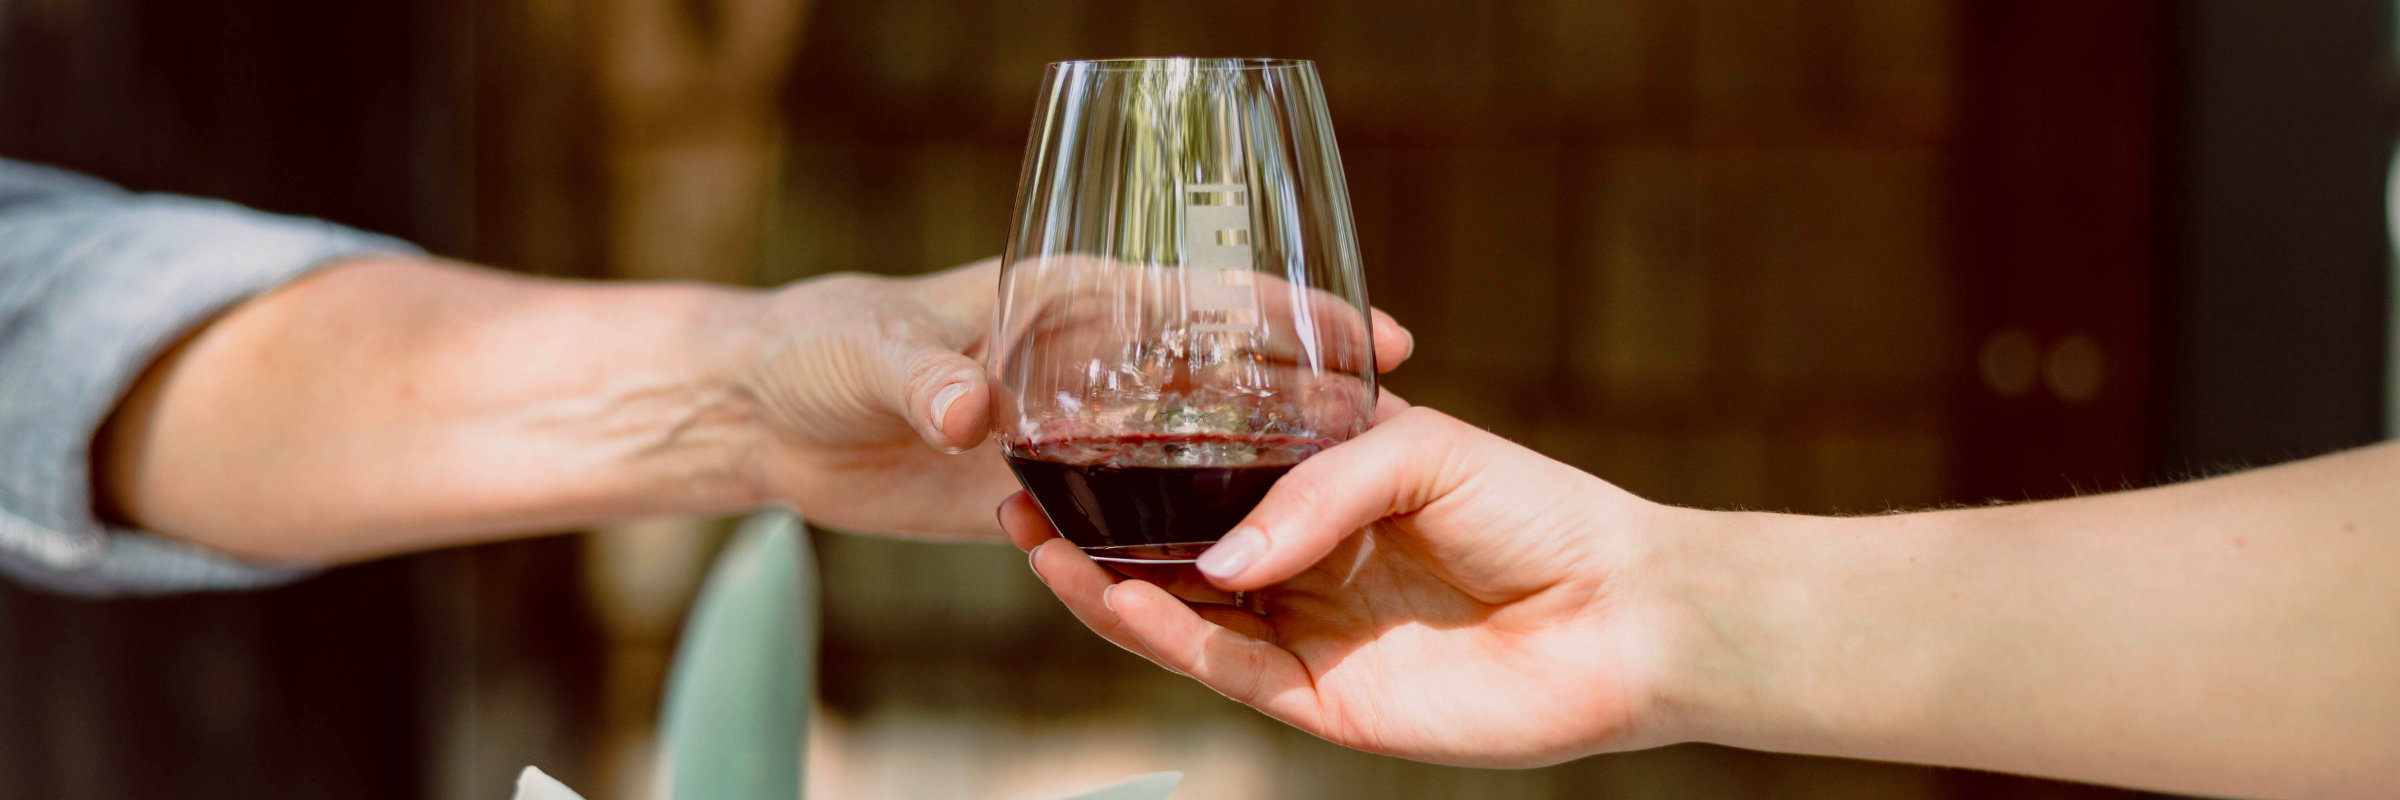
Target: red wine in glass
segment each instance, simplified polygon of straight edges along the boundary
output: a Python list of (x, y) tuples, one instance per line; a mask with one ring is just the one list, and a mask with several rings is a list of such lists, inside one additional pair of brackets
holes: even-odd
[(1149, 562), (1192, 560), (1242, 520), (1261, 501), (1273, 483), (1303, 459), (1333, 444), (1328, 440), (1283, 436), (1147, 435), (1106, 439), (1082, 439), (1038, 443), (1010, 452), (1006, 461), (1062, 534), (1097, 560)]
[(1002, 269), (987, 364), (996, 381), (992, 411), (999, 441), (1016, 475), (1062, 534), (1096, 558), (1138, 562), (1190, 561), (1246, 516), (1279, 478), (1303, 459), (1365, 430), (1376, 400), (1370, 312), (1332, 127), (1313, 64), (1290, 60), (1177, 58), (1061, 62), (1046, 70)]

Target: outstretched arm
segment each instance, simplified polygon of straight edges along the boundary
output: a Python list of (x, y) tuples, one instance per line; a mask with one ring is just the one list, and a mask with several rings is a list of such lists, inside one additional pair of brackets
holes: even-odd
[(649, 514), (727, 512), (778, 501), (801, 507), (825, 523), (865, 529), (931, 533), (989, 531), (988, 507), (1012, 485), (1002, 464), (988, 451), (956, 455), (984, 440), (986, 384), (974, 360), (987, 331), (995, 267), (988, 263), (916, 280), (834, 275), (769, 292), (700, 285), (592, 283), (532, 278), (408, 256), (375, 256), (339, 263), (233, 308), (157, 359), (111, 416), (94, 451), (99, 498), (126, 523), (257, 561), (320, 563)]
[(2400, 446), (2390, 445), (2207, 481), (2123, 494), (2014, 506), (1855, 518), (1712, 512), (1658, 506), (1445, 416), (1417, 408), (1296, 467), (1220, 547), (1246, 551), (1199, 564), (1217, 588), (1252, 591), (1254, 607), (1189, 606), (1149, 583), (1119, 579), (1062, 544), (1021, 497), (1003, 507), (1002, 519), (1052, 589), (1103, 636), (1297, 726), (1351, 747), (1447, 763), (1526, 765), (1679, 741), (1964, 766), (2206, 794), (2368, 798), (2400, 791), (2400, 568)]
[(2298, 797), (2390, 797), (2400, 790), (2400, 555), (2400, 446), (2386, 445), (2277, 467), (2146, 491), (2025, 505), (1847, 519), (1676, 511), (1661, 515), (1682, 553), (1664, 582), (1693, 616), (1678, 703), (1693, 708), (1693, 737), (1768, 749), (1959, 765), (2198, 793)]

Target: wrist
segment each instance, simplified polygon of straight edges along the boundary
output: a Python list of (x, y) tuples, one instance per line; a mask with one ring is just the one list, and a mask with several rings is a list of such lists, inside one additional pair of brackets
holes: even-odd
[(1886, 582), (1892, 569), (1905, 569), (1890, 529), (1918, 522), (1906, 516), (1840, 518), (1670, 508), (1660, 514), (1662, 564), (1652, 565), (1665, 618), (1665, 662), (1656, 691), (1664, 735), (1671, 741), (1703, 741), (1753, 749), (1855, 756), (1864, 741), (1910, 725), (1903, 718), (1919, 705), (1905, 699), (1921, 696), (1930, 665), (1903, 640), (1904, 628), (1869, 612), (1873, 603), (1860, 604), (1859, 588)]
[(1656, 656), (1649, 688), (1651, 713), (1643, 744), (1654, 745), (1696, 741), (1727, 743), (1729, 726), (1744, 718), (1741, 706), (1749, 697), (1754, 667), (1746, 663), (1740, 631), (1751, 626), (1744, 617), (1741, 587), (1751, 582), (1750, 565), (1735, 557), (1745, 549), (1742, 540), (1755, 535), (1736, 523), (1741, 514), (1656, 505), (1639, 529), (1649, 545), (1628, 573), (1639, 578)]
[(666, 443), (705, 427), (701, 457), (710, 494), (724, 498), (722, 511), (744, 511), (777, 501), (769, 463), (776, 436), (753, 378), (760, 353), (772, 339), (769, 294), (757, 290), (709, 285), (687, 287), (679, 333), (680, 348), (691, 354), (692, 384), (700, 388), (685, 419), (667, 433)]

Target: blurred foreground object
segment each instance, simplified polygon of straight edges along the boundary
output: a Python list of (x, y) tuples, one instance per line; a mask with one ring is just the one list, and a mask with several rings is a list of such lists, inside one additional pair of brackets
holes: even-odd
[(520, 774), (513, 800), (585, 800), (581, 796), (537, 768), (528, 766)]
[(751, 517), (714, 565), (685, 627), (666, 693), (661, 766), (670, 797), (718, 800), (797, 800), (801, 785), (801, 763), (815, 683), (817, 577), (799, 518), (787, 512), (768, 512)]
[[(715, 562), (687, 620), (666, 692), (658, 797), (715, 800), (799, 800), (819, 637), (817, 571), (800, 518), (775, 510), (750, 517)], [(1164, 800), (1181, 780), (1179, 771), (1140, 775), (1074, 796), (1073, 800)], [(516, 800), (581, 800), (580, 796), (532, 766), (520, 775)]]

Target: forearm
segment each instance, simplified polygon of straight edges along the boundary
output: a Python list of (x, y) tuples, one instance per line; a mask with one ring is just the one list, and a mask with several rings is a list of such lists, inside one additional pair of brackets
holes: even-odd
[(2236, 476), (2154, 490), (2049, 503), (1852, 519), (1672, 512), (1692, 537), (1679, 592), (1697, 614), (1687, 708), (1698, 736), (1766, 749), (1960, 765), (2202, 793), (2286, 796), (2391, 796), (2400, 787), (2400, 637), (2400, 449), (2387, 446)]
[(336, 561), (646, 514), (727, 511), (758, 504), (765, 498), (753, 472), (762, 436), (751, 401), (733, 379), (758, 295), (734, 289), (660, 284), (607, 285), (535, 279), (418, 260), (369, 258), (325, 270), (230, 311), (159, 360), (118, 408), (94, 449), (100, 498), (127, 523), (234, 554), (275, 561)]

